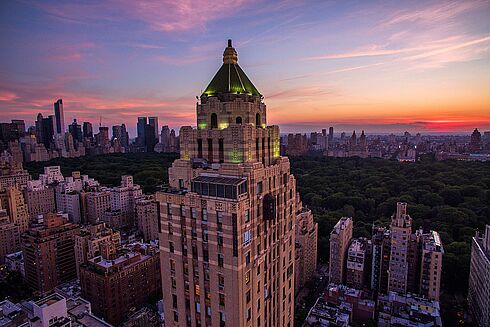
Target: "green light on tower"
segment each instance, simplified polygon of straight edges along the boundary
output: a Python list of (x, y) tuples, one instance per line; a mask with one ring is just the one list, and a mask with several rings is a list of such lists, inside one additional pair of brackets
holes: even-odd
[(235, 149), (231, 151), (230, 156), (230, 162), (233, 163), (241, 163), (242, 161), (241, 154), (239, 150), (237, 149)]
[(198, 129), (201, 130), (206, 129), (207, 125), (207, 123), (205, 122), (202, 122), (198, 123)]

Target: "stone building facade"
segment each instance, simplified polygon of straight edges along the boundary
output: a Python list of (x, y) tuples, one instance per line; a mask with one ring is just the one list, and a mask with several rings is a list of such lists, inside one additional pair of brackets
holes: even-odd
[(197, 106), (197, 128), (182, 127), (180, 131), (180, 157), (169, 170), (169, 189), (157, 193), (156, 198), (160, 204), (160, 245), (165, 317), (167, 326), (293, 326), (294, 312), (295, 230), (297, 196), (295, 178), (290, 173), (289, 159), (280, 156), (279, 126), (267, 126), (265, 104), (261, 95), (238, 65), (237, 54), (230, 41), (224, 53), (222, 66), (201, 96)]

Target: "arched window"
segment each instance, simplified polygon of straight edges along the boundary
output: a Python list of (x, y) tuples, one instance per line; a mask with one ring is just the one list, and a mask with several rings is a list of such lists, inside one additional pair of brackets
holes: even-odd
[(211, 116), (211, 128), (218, 128), (218, 124), (217, 115), (216, 113), (212, 113)]
[(256, 127), (260, 127), (261, 125), (261, 118), (259, 113), (257, 113), (256, 116)]
[(241, 126), (242, 122), (242, 119), (239, 115), (236, 119), (236, 124), (240, 124)]

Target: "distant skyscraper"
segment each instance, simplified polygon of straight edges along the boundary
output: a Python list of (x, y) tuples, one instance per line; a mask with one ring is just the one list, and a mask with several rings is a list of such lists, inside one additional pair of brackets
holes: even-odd
[(125, 124), (121, 124), (123, 125), (116, 125), (112, 127), (113, 134), (112, 139), (113, 142), (116, 139), (118, 139), (120, 143), (124, 148), (128, 148), (129, 144), (129, 137)]
[(121, 145), (127, 149), (129, 146), (129, 135), (126, 128), (125, 124), (122, 124), (121, 127)]
[(468, 306), (469, 310), (472, 315), (477, 326), (490, 326), (490, 253), (490, 225), (486, 225), (484, 234), (477, 233), (472, 239), (472, 243), (470, 269), (468, 299)]
[(407, 203), (398, 202), (396, 212), (392, 217), (392, 221), (390, 226), (391, 234), (391, 249), (389, 271), (389, 279), (388, 290), (401, 293), (407, 293), (409, 266), (408, 260), (409, 244), (409, 240), (411, 233), (412, 223), (412, 219), (407, 213)]
[(103, 126), (99, 127), (98, 141), (98, 145), (101, 146), (107, 146), (109, 143), (109, 134), (108, 127), (101, 127)]
[[(156, 139), (157, 137), (157, 140), (159, 136), (159, 130), (158, 117), (149, 117), (148, 120), (148, 124), (152, 126), (154, 129), (154, 133)], [(158, 143), (159, 139), (157, 142)]]
[(481, 140), (481, 134), (476, 127), (471, 136), (470, 145), (470, 151), (474, 151), (475, 152), (481, 150), (482, 143)]
[(26, 129), (25, 125), (25, 121), (23, 120), (15, 120), (15, 119), (11, 121), (13, 126), (15, 126), (15, 128), (14, 128), (19, 137), (20, 137), (24, 136), (26, 131), (24, 130)]
[(41, 113), (39, 113), (35, 124), (36, 128), (36, 137), (37, 143), (42, 143), (48, 149), (49, 149), (53, 140), (54, 132), (54, 127), (53, 116), (51, 115), (46, 118), (43, 117)]
[(357, 138), (355, 130), (354, 130), (350, 140), (350, 145), (351, 147), (355, 147), (357, 144)]
[(65, 130), (64, 119), (64, 113), (62, 99), (58, 99), (54, 104), (55, 124), (55, 133), (58, 134), (64, 134)]
[(327, 130), (326, 129), (322, 129), (322, 136), (327, 136)]
[(346, 275), (346, 263), (348, 252), (349, 243), (352, 238), (353, 226), (352, 218), (348, 217), (342, 217), (337, 223), (330, 234), (330, 251), (329, 270), (330, 274), (329, 283), (340, 284), (345, 283)]
[(93, 136), (93, 128), (91, 123), (89, 122), (83, 122), (83, 137), (86, 138), (92, 138)]
[(145, 125), (147, 125), (147, 117), (138, 117), (137, 126), (137, 145), (140, 146), (145, 146)]
[(120, 140), (122, 136), (122, 129), (121, 125), (116, 125), (112, 126), (112, 139), (110, 140), (114, 141), (116, 139)]
[(69, 125), (69, 132), (72, 136), (74, 141), (78, 142), (82, 142), (83, 140), (82, 126), (78, 124), (76, 119), (74, 119), (72, 123), (72, 124)]
[(146, 126), (145, 124), (144, 135), (144, 142), (145, 148), (147, 152), (154, 152), (154, 148), (157, 142), (157, 137), (155, 134), (155, 129), (153, 125), (147, 124)]
[(334, 135), (334, 129), (333, 127), (329, 127), (329, 132), (328, 139), (330, 143), (333, 139)]

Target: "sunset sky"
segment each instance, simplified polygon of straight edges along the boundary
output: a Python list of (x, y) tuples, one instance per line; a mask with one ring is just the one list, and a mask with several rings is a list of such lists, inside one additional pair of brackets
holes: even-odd
[(195, 96), (200, 95), (222, 63), (222, 55), (227, 39), (231, 38), (238, 53), (240, 65), (263, 95), (268, 108), (268, 124), (280, 124), (282, 132), (304, 132), (334, 126), (338, 132), (365, 129), (368, 133), (387, 132), (471, 132), (475, 127), (490, 131), (490, 1), (267, 1), (135, 1), (131, 0), (97, 1), (23, 1), (0, 1), (0, 120), (25, 119), (28, 125), (33, 124), (37, 113), (52, 114), (55, 100), (63, 97), (67, 126), (75, 117), (80, 122), (89, 120), (97, 127), (100, 118), (105, 126), (126, 123), (133, 138), (137, 115), (159, 116), (160, 124), (177, 128), (182, 125), (195, 125)]

